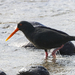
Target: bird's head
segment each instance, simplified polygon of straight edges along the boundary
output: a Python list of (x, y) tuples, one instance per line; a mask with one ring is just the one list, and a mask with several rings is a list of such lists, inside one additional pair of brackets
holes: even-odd
[(22, 22), (18, 23), (17, 27), (10, 35), (6, 40), (6, 41), (12, 37), (18, 30), (21, 30), (22, 32), (31, 31), (35, 28), (31, 25), (32, 24), (26, 21), (20, 21)]

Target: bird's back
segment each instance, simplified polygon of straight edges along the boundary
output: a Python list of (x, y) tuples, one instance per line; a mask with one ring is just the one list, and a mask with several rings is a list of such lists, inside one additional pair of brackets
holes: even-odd
[(62, 44), (63, 42), (63, 44), (66, 43), (66, 42), (68, 35), (65, 33), (54, 30), (53, 30), (49, 28), (43, 27), (44, 28), (38, 27), (36, 27), (34, 31), (30, 36), (30, 38), (32, 38), (30, 41), (37, 47), (39, 48), (48, 49), (61, 46)]

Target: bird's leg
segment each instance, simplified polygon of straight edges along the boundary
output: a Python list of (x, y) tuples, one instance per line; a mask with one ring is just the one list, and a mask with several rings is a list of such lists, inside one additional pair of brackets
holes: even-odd
[(49, 58), (48, 57), (48, 53), (46, 49), (45, 50), (45, 55), (46, 55), (45, 59)]
[(61, 49), (64, 45), (62, 45), (62, 46), (54, 50), (52, 53), (53, 58), (56, 59), (56, 52)]

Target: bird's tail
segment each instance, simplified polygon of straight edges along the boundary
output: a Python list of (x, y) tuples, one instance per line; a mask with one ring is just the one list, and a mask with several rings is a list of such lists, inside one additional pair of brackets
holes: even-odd
[(75, 36), (70, 36), (70, 40), (72, 41), (75, 40)]

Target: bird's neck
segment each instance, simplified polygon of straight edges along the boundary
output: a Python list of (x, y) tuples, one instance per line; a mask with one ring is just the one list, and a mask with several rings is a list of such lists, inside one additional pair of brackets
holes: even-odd
[(22, 30), (22, 31), (27, 38), (30, 38), (35, 29), (36, 28), (30, 28), (26, 30)]
[(30, 28), (28, 29), (22, 30), (23, 33), (26, 34), (32, 33), (35, 29), (36, 28)]

